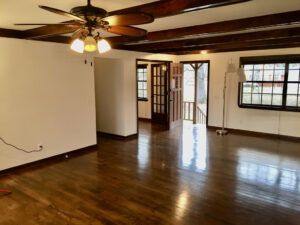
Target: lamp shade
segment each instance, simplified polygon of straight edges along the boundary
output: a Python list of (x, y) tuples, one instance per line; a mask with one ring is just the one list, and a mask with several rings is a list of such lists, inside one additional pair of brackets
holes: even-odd
[(104, 53), (110, 50), (111, 48), (110, 44), (104, 39), (103, 39), (99, 41), (98, 42), (98, 49), (99, 53)]
[(239, 82), (245, 82), (247, 80), (246, 77), (244, 69), (241, 67), (240, 67), (237, 72), (239, 78)]
[(71, 45), (71, 49), (74, 51), (78, 52), (79, 53), (83, 53), (84, 51), (84, 43), (83, 41), (79, 39), (75, 39), (72, 43)]
[(90, 36), (87, 36), (84, 42), (84, 50), (88, 52), (93, 52), (97, 50), (97, 45), (96, 41), (93, 36), (89, 35)]

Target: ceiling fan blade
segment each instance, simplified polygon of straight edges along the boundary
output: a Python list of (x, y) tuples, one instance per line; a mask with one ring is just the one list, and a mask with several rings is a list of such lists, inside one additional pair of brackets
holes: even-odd
[(25, 38), (30, 39), (42, 38), (44, 37), (53, 36), (61, 34), (73, 33), (74, 32), (80, 28), (82, 28), (82, 25), (73, 25), (59, 24), (57, 25), (49, 25), (31, 29), (27, 30), (24, 31)]
[(39, 5), (40, 8), (46, 10), (60, 15), (69, 17), (73, 19), (78, 20), (85, 22), (86, 22), (86, 20), (82, 18), (72, 14), (64, 11), (62, 10), (57, 9), (46, 6)]
[(22, 26), (28, 26), (26, 25), (31, 26), (41, 26), (46, 25), (44, 26), (49, 25), (79, 25), (76, 23), (52, 23), (54, 24), (50, 23), (20, 23), (16, 24), (13, 24), (19, 26), (19, 25)]
[(150, 23), (154, 21), (154, 17), (152, 15), (144, 13), (133, 13), (129, 14), (123, 14), (115, 15), (103, 18), (102, 21), (104, 21), (108, 22), (110, 26), (117, 26), (136, 25), (145, 24)]
[(115, 34), (122, 35), (138, 37), (147, 35), (147, 31), (143, 29), (134, 27), (126, 26), (112, 26), (107, 29), (104, 29), (107, 31)]
[(77, 30), (73, 33), (72, 38), (72, 39), (76, 39), (82, 35), (86, 36), (87, 34), (88, 36), (89, 31), (88, 30), (84, 28), (81, 28)]

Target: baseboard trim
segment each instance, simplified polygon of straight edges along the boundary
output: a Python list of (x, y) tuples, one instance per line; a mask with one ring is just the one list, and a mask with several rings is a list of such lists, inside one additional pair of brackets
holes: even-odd
[[(228, 128), (224, 128), (227, 130), (231, 133), (246, 135), (259, 137), (274, 138), (283, 140), (294, 141), (299, 142), (300, 141), (300, 137), (289, 136), (285, 135), (274, 134), (262, 132), (252, 131), (238, 129)], [(222, 129), (221, 127), (213, 126), (207, 126), (207, 128), (211, 130), (215, 130)]]
[(97, 132), (97, 135), (110, 138), (121, 140), (127, 140), (136, 139), (138, 137), (138, 133), (133, 134), (131, 135), (125, 136), (113, 134), (104, 132)]
[[(26, 171), (32, 169), (39, 168), (63, 161), (67, 160), (71, 158), (80, 156), (88, 153), (93, 151), (97, 151), (96, 145), (93, 145), (78, 149), (67, 152), (52, 156), (42, 159), (32, 162), (13, 167), (6, 169), (0, 171), (0, 176), (12, 173), (14, 173)], [(68, 158), (66, 158), (66, 155), (68, 155)]]

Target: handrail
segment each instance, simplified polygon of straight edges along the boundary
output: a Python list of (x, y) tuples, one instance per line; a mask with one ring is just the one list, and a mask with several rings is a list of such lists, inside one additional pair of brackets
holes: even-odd
[(200, 105), (197, 105), (196, 110), (196, 116), (197, 120), (196, 118), (196, 123), (202, 124), (206, 124), (206, 113), (202, 111), (202, 109), (198, 106)]

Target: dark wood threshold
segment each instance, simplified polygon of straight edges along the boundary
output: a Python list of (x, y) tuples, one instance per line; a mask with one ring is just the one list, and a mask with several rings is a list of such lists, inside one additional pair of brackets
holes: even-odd
[(17, 173), (27, 171), (33, 169), (41, 168), (61, 162), (67, 160), (71, 158), (78, 157), (91, 152), (92, 151), (97, 151), (97, 144), (78, 149), (63, 153), (62, 153), (58, 155), (52, 156), (32, 162), (13, 167), (6, 169), (0, 171), (0, 176), (2, 175), (6, 175), (12, 173)]
[(131, 135), (125, 136), (113, 134), (102, 132), (97, 132), (97, 135), (100, 136), (111, 138), (121, 140), (129, 140), (134, 139), (138, 137), (138, 133), (133, 134)]
[[(231, 133), (245, 135), (257, 137), (272, 138), (284, 140), (291, 141), (299, 142), (300, 141), (300, 137), (289, 136), (285, 135), (273, 134), (269, 133), (252, 131), (237, 129), (230, 128), (226, 128), (224, 129), (228, 130), (230, 134)], [(206, 127), (210, 130), (212, 130), (223, 129), (220, 127), (212, 126), (208, 126)]]
[(138, 118), (138, 121), (151, 122), (152, 120), (148, 118)]

